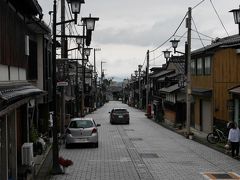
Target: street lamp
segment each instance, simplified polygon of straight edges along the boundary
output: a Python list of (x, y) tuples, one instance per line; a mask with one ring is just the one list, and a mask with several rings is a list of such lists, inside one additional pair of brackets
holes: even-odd
[(94, 48), (94, 87), (95, 87), (94, 90), (95, 88), (94, 99), (94, 109), (96, 109), (97, 105), (97, 98), (98, 100), (97, 95), (97, 76), (95, 76), (97, 74), (96, 71), (96, 51), (101, 51), (101, 48)]
[(169, 41), (172, 43), (172, 47), (174, 48), (174, 55), (177, 51), (177, 53), (182, 54), (184, 55), (185, 53), (178, 51), (175, 49), (178, 47), (178, 43), (181, 41), (179, 40), (174, 39), (174, 40)]
[(103, 64), (103, 63), (107, 63), (105, 61), (101, 61), (101, 71), (100, 80), (101, 86), (100, 90), (101, 89), (100, 93), (101, 97), (100, 100), (101, 98), (100, 102), (102, 106), (104, 100), (103, 95), (103, 80), (104, 76), (103, 67), (102, 68)]
[(175, 52), (175, 51), (178, 45), (178, 42), (181, 40), (177, 40), (175, 39), (170, 41), (172, 44), (173, 49), (174, 47), (174, 54)]
[[(93, 65), (89, 65), (88, 68), (90, 72), (90, 85), (92, 88), (93, 84), (94, 75), (93, 70)], [(91, 93), (91, 102), (90, 100), (91, 103), (90, 104), (91, 108), (94, 108), (94, 102), (95, 96), (93, 99), (93, 93)]]
[(240, 7), (239, 5), (239, 9), (234, 9), (228, 12), (232, 12), (234, 17), (235, 24), (238, 24), (239, 28), (239, 36), (240, 34)]
[(170, 55), (171, 51), (167, 50), (166, 51), (162, 51), (164, 54), (165, 60), (166, 58), (166, 64), (167, 62), (170, 57)]
[(79, 47), (83, 42), (83, 37), (76, 37), (76, 42), (78, 45)]
[[(87, 31), (86, 36), (86, 45), (90, 45), (91, 39), (91, 32), (94, 30), (95, 26), (95, 21), (99, 20), (99, 18), (92, 18), (90, 14), (90, 17), (85, 17), (81, 19), (83, 22), (83, 36), (85, 36), (85, 27)], [(85, 82), (85, 69), (84, 67), (85, 51), (89, 51), (84, 49), (87, 49), (83, 46), (85, 46), (85, 39), (83, 39), (82, 48), (83, 49), (82, 52), (82, 59), (83, 73), (82, 71), (83, 75), (83, 79)], [(83, 118), (84, 114), (84, 105), (85, 107), (84, 100), (85, 99), (84, 96), (85, 96), (84, 91), (84, 86), (85, 86), (83, 83), (82, 87), (83, 91), (82, 89), (81, 106), (81, 115)], [(90, 55), (90, 53), (91, 52), (87, 52), (85, 53), (89, 53), (88, 55)], [(92, 26), (90, 25), (93, 24)], [(93, 22), (94, 20), (94, 24)]]
[(92, 72), (93, 70), (93, 65), (90, 65), (88, 66), (90, 71)]
[[(134, 73), (135, 75), (135, 79), (133, 84), (134, 88), (134, 107), (136, 107), (135, 104), (135, 82), (137, 81), (138, 71), (139, 70), (135, 70)], [(137, 99), (137, 101), (138, 101), (138, 100)]]
[[(52, 32), (53, 36), (52, 53), (52, 98), (53, 124), (53, 134), (52, 153), (52, 174), (62, 174), (63, 172), (58, 162), (59, 156), (58, 142), (57, 131), (57, 120), (56, 116), (57, 112), (56, 99), (56, 84), (57, 86), (56, 79), (56, 47), (57, 43), (56, 39), (57, 35), (56, 30), (57, 25), (59, 25), (67, 23), (67, 21), (62, 21), (64, 22), (57, 23), (57, 1), (55, 0), (53, 0), (53, 21)], [(84, 4), (84, 0), (68, 0), (68, 3), (71, 3), (72, 7), (72, 13), (74, 13), (75, 17), (75, 23), (77, 23), (77, 14), (80, 13), (80, 7), (83, 2)], [(73, 20), (68, 21), (69, 22)]]
[(94, 31), (95, 27), (95, 22), (99, 20), (99, 18), (97, 17), (91, 17), (91, 13), (89, 16), (90, 17), (86, 17), (82, 18), (82, 20), (86, 25), (86, 29), (92, 31)]
[(135, 70), (136, 71), (134, 71), (136, 78), (138, 74), (138, 70)]
[(91, 52), (91, 49), (93, 48), (84, 48), (84, 52), (87, 57), (89, 57)]
[(77, 14), (81, 13), (80, 12), (81, 6), (81, 4), (83, 4), (86, 2), (83, 0), (67, 0), (68, 3), (71, 4), (71, 8), (73, 15), (74, 13), (75, 24), (77, 24)]

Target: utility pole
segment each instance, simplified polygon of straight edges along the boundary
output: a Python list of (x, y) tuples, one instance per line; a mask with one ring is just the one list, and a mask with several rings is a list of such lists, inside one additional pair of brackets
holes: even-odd
[(59, 154), (58, 146), (57, 131), (57, 124), (56, 113), (57, 115), (56, 108), (57, 110), (56, 105), (56, 19), (57, 13), (56, 0), (54, 0), (53, 7), (53, 36), (52, 55), (52, 64), (53, 68), (52, 73), (52, 86), (53, 93), (52, 97), (53, 99), (52, 103), (53, 119), (53, 134), (52, 153), (52, 174), (61, 174), (63, 173), (58, 162)]
[(150, 90), (149, 85), (149, 49), (147, 52), (147, 59), (146, 74), (146, 113), (148, 110), (149, 96), (149, 90), (150, 92), (149, 88)]
[(101, 103), (103, 103), (103, 73), (102, 64), (106, 62), (102, 61), (101, 62)]
[[(85, 116), (84, 112), (85, 106), (85, 91), (84, 93), (85, 89), (84, 91), (85, 87), (85, 62), (84, 64), (85, 56), (85, 49), (84, 51), (85, 45), (85, 40), (83, 37), (82, 52), (82, 84), (81, 99), (81, 117), (84, 117)], [(83, 22), (83, 36), (85, 36), (85, 25)]]
[[(61, 106), (60, 110), (61, 114), (60, 116), (61, 128), (61, 134), (64, 134), (65, 116), (65, 87), (63, 86), (59, 88), (61, 88)], [(65, 35), (65, 23), (61, 24), (61, 54), (61, 58), (67, 58), (66, 48), (67, 48)], [(65, 0), (61, 0), (61, 22), (65, 22)], [(63, 62), (63, 79), (60, 80), (62, 81), (66, 81), (66, 80), (65, 73), (66, 75), (65, 63), (68, 63), (64, 61)]]
[(95, 88), (94, 101), (94, 109), (98, 108), (97, 107), (97, 85), (96, 80), (97, 82), (96, 75), (96, 54), (95, 53), (96, 49), (94, 47), (94, 74), (93, 72), (94, 76), (94, 84)]
[(138, 88), (139, 93), (138, 108), (141, 109), (142, 107), (142, 105), (141, 98), (142, 100), (141, 95), (141, 71), (142, 65), (138, 65), (138, 82), (139, 90)]
[(96, 63), (96, 51), (101, 51), (101, 49), (99, 48), (94, 48), (94, 83), (95, 89), (94, 102), (95, 100), (94, 104), (94, 108), (98, 107), (97, 106), (97, 78)]
[(186, 101), (187, 105), (186, 103), (186, 124), (187, 136), (188, 136), (190, 132), (190, 128), (191, 112), (191, 95), (192, 91), (191, 86), (191, 7), (189, 7), (188, 10), (187, 26), (188, 31), (187, 36), (187, 42), (188, 46), (187, 51), (187, 86)]

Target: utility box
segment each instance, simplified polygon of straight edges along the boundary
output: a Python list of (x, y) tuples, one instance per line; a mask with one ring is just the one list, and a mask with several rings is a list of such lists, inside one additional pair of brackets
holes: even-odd
[(22, 158), (22, 165), (32, 166), (33, 162), (33, 143), (24, 143), (22, 146), (21, 152)]

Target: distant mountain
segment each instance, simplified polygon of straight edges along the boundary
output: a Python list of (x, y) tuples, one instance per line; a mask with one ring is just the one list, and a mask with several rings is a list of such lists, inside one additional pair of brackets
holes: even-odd
[(113, 81), (119, 82), (123, 82), (123, 79), (126, 79), (123, 77), (117, 77), (113, 76), (110, 78), (113, 78)]
[(115, 81), (113, 78), (113, 81), (112, 81), (110, 86), (115, 87), (113, 86), (118, 87), (122, 87), (122, 80), (121, 82)]

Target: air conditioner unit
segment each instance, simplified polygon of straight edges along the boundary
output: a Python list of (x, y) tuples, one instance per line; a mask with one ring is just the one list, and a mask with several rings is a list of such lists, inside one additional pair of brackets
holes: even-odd
[(240, 54), (240, 49), (236, 49), (236, 53), (239, 54)]
[(21, 153), (22, 157), (22, 165), (25, 165), (32, 166), (33, 162), (33, 143), (24, 143), (22, 146), (21, 152), (22, 154)]

